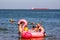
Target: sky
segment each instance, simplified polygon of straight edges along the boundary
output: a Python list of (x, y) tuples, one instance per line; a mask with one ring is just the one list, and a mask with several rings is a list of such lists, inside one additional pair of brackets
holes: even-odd
[(60, 0), (0, 0), (0, 9), (25, 9), (38, 8), (42, 8), (55, 9), (60, 9)]

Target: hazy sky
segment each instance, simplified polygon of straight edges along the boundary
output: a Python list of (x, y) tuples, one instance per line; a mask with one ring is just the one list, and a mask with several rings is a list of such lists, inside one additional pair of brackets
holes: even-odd
[(60, 9), (60, 0), (0, 0), (0, 9), (25, 9), (38, 8), (43, 8), (56, 9)]

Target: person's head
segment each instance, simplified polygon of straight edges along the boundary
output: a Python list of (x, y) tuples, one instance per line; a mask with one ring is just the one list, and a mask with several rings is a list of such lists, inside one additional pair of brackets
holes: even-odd
[(32, 29), (35, 29), (35, 26), (32, 26)]
[(34, 25), (36, 23), (33, 22), (30, 24)]
[(32, 28), (35, 28), (35, 26), (32, 26)]
[(38, 22), (36, 25), (36, 28), (39, 28), (40, 26), (40, 24)]

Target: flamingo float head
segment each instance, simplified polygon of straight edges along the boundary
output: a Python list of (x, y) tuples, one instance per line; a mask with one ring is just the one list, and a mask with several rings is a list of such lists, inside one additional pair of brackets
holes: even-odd
[(27, 26), (27, 21), (24, 19), (22, 19), (18, 21), (19, 26), (21, 23), (24, 23), (24, 26), (22, 27)]

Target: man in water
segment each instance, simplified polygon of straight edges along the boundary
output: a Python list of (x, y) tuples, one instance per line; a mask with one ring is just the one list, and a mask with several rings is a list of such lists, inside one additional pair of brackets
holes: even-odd
[[(41, 30), (44, 31), (44, 28), (39, 23), (36, 24), (36, 27), (34, 28), (35, 32), (40, 32)], [(34, 27), (34, 26), (33, 26)]]
[[(35, 31), (38, 32), (44, 31), (44, 28), (40, 25), (42, 24), (37, 23), (36, 26)], [(44, 32), (44, 33), (46, 37), (46, 32)]]
[(35, 26), (32, 26), (32, 30), (36, 29), (35, 28)]

